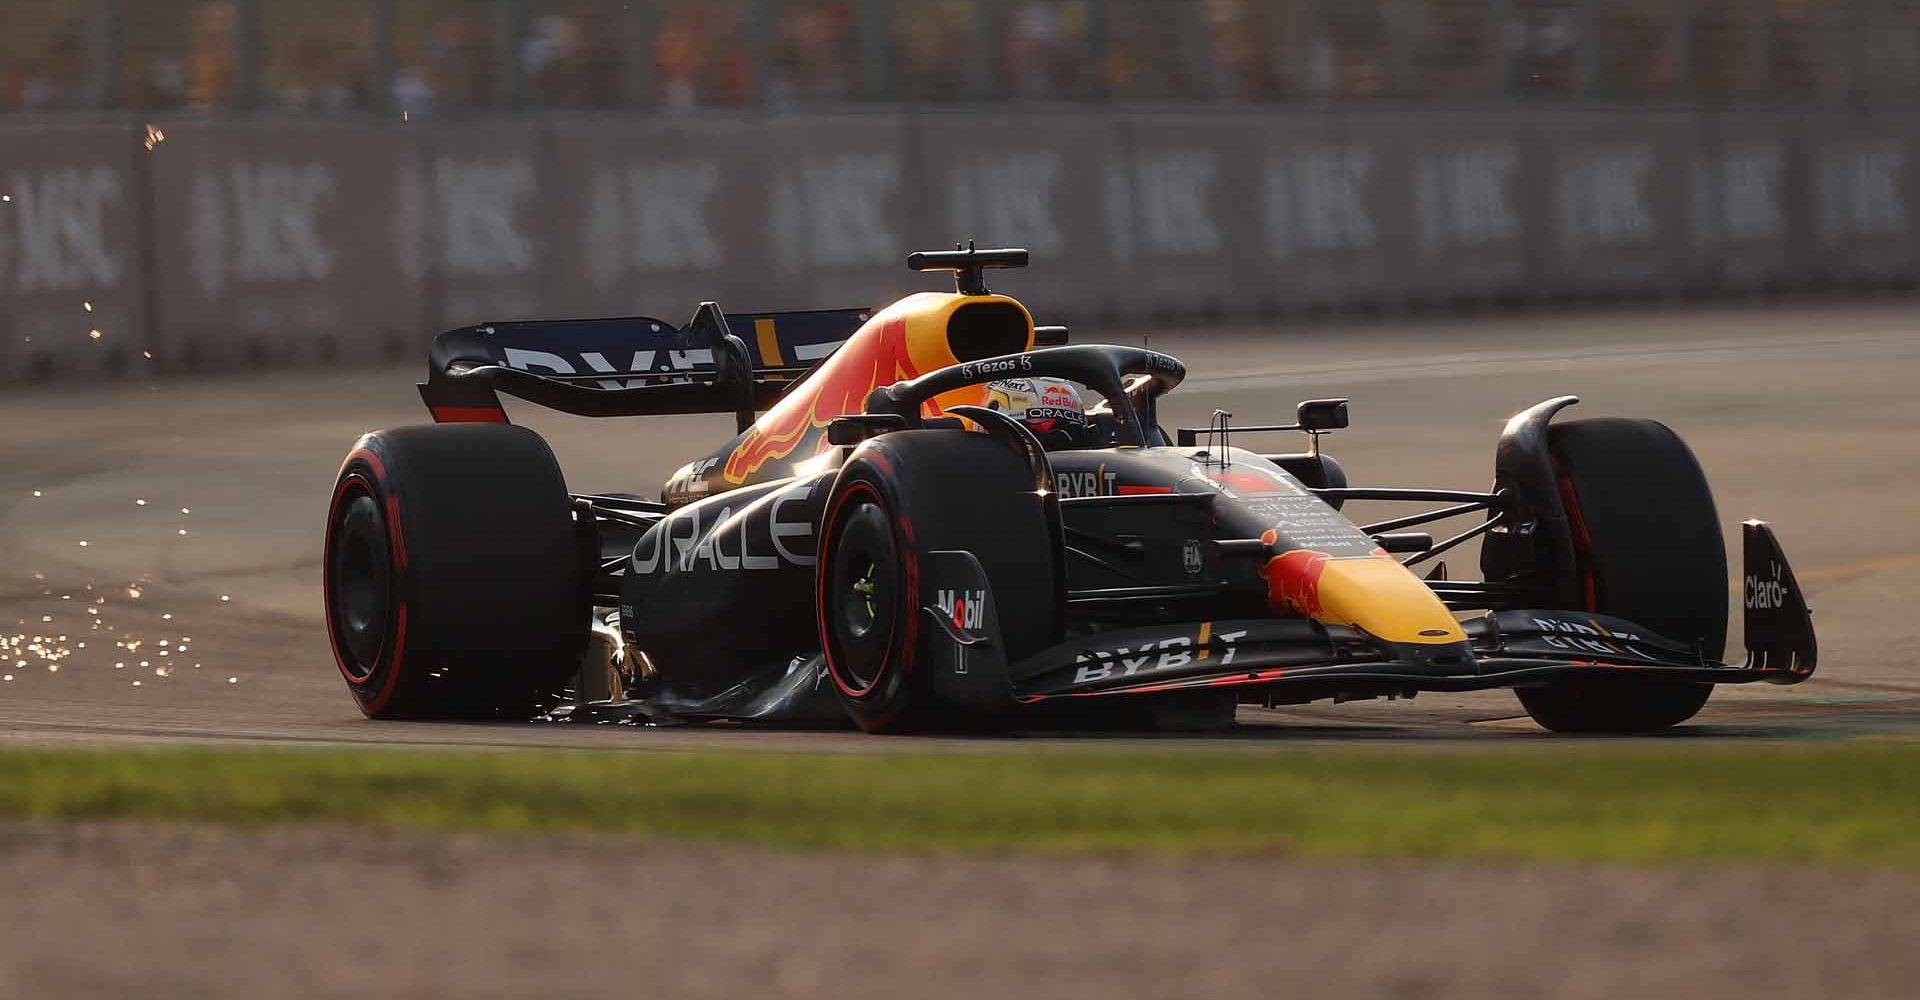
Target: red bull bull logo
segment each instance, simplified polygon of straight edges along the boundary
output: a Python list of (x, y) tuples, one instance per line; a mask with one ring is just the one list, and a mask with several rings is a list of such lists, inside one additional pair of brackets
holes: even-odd
[(1320, 584), (1330, 558), (1328, 554), (1310, 550), (1294, 550), (1276, 556), (1268, 561), (1262, 570), (1269, 586), (1269, 606), (1278, 611), (1287, 611), (1318, 620), (1325, 614), (1320, 594)]
[(723, 474), (729, 483), (742, 483), (769, 461), (784, 458), (801, 446), (810, 433), (823, 429), (836, 417), (863, 411), (867, 396), (874, 388), (921, 375), (909, 351), (906, 316), (885, 318), (876, 330), (859, 332), (792, 395), (776, 404), (750, 429), (728, 458)]

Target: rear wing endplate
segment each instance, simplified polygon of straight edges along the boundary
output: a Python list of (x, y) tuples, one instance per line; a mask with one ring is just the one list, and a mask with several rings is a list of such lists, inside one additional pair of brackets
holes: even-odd
[(435, 337), (426, 381), (418, 387), (436, 422), (507, 422), (498, 392), (564, 412), (591, 417), (733, 412), (741, 429), (854, 333), (872, 314), (867, 310), (826, 310), (730, 315), (706, 301), (683, 328), (649, 317), (487, 323), (455, 329)]

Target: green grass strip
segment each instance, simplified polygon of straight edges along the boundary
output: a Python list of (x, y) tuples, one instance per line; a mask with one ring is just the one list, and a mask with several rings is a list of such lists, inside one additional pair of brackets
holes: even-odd
[(1326, 857), (1920, 865), (1920, 746), (1893, 744), (1721, 747), (1584, 744), (1543, 750), (1080, 750), (859, 754), (188, 750), (0, 750), (0, 818), (192, 821), (239, 824), (324, 822), (431, 831), (586, 832), (766, 845), (779, 848), (926, 852), (1254, 852)]

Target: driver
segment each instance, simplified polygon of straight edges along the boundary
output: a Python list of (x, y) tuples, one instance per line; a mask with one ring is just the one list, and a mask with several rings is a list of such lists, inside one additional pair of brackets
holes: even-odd
[(1083, 447), (1090, 437), (1090, 424), (1078, 389), (1070, 382), (1058, 379), (1034, 377), (1000, 380), (989, 383), (988, 408), (1005, 412), (1024, 423), (1047, 451)]

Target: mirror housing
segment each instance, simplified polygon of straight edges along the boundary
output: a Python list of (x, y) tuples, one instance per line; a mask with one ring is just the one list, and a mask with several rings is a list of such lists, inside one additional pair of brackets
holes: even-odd
[(1313, 433), (1344, 429), (1349, 426), (1348, 399), (1323, 399), (1302, 401), (1296, 407), (1298, 429)]

